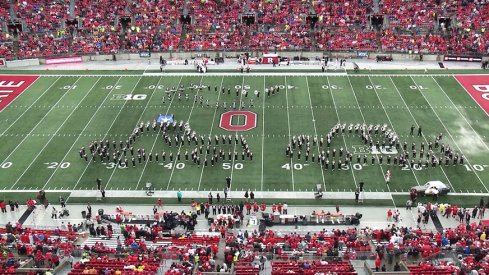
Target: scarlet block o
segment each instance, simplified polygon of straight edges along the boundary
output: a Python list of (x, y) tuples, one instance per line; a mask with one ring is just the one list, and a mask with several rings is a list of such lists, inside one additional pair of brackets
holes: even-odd
[[(256, 113), (255, 113), (248, 111), (231, 111), (224, 113), (221, 115), (220, 124), (219, 126), (224, 129), (228, 131), (247, 131), (252, 129), (256, 127), (257, 116)], [(244, 125), (232, 125), (232, 117), (237, 115), (243, 116), (245, 117), (245, 121)]]

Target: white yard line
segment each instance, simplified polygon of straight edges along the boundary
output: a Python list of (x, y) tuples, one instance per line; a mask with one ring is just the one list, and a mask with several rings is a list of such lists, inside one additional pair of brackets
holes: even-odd
[[(209, 133), (209, 137), (211, 137), (214, 125), (215, 119), (217, 113), (218, 107), (215, 107), (214, 113), (213, 115), (211, 127)], [(197, 190), (199, 191), (200, 189), (201, 184), (203, 176), (205, 165), (202, 165), (202, 167)], [(219, 104), (219, 100), (223, 83), (224, 77), (223, 75), (222, 78), (220, 86), (217, 92), (218, 93), (217, 104)], [(207, 157), (207, 150), (205, 153), (204, 160), (204, 162)]]
[[(392, 78), (389, 77), (396, 90), (400, 97), (413, 120), (417, 127), (419, 127), (419, 124), (415, 118), (407, 104), (401, 94), (398, 88), (395, 84)], [(451, 187), (452, 185), (452, 189), (455, 193), (456, 191), (451, 183), (449, 178), (445, 172), (442, 166), (440, 164), (439, 168), (440, 167), (448, 182)], [(422, 135), (423, 139), (427, 145), (428, 141), (424, 135)]]
[[(17, 121), (23, 117), (23, 115), (27, 113), (37, 101), (45, 95), (58, 81), (61, 77), (59, 77), (47, 88), (46, 88), (44, 92), (27, 108), (22, 114), (17, 117), (13, 123), (5, 130), (0, 134), (0, 136), (3, 136)], [(37, 80), (41, 78), (40, 76), (38, 79), (29, 85), (22, 94), (24, 94), (33, 84), (37, 82)], [(9, 105), (15, 101), (15, 100), (11, 102), (10, 101)], [(5, 111), (5, 109), (8, 105), (4, 108)]]
[[(350, 78), (347, 75), (347, 78), (351, 87), (356, 102), (361, 115), (363, 119), (363, 122), (366, 123), (365, 118), (362, 111), (361, 106), (360, 106), (357, 98), (356, 95), (355, 91), (351, 82)], [(397, 207), (394, 200), (392, 196), (391, 196), (393, 204), (394, 204), (394, 208), (398, 209), (397, 208)], [(382, 174), (383, 175), (385, 175), (384, 171), (381, 165), (377, 165), (380, 167)], [(386, 184), (387, 188), (390, 194), (391, 192), (390, 188), (389, 184)], [(377, 157), (377, 161), (379, 159), (378, 155)]]
[[(331, 96), (333, 101), (333, 105), (336, 107), (334, 108), (337, 116), (338, 122), (338, 123), (342, 123), (341, 122), (338, 110), (337, 110), (335, 101), (333, 93), (329, 79), (329, 77), (327, 77), (328, 88), (330, 91)], [(353, 167), (353, 166), (351, 163), (352, 167), (350, 168), (354, 181), (355, 187), (358, 188), (357, 179), (356, 181), (355, 173)], [(349, 150), (347, 149), (348, 147), (345, 138), (343, 134), (342, 137), (345, 147), (346, 150)], [(354, 93), (353, 89), (352, 88), (352, 93)], [(362, 116), (363, 118), (363, 115)], [(326, 189), (325, 190), (326, 192)]]
[[(125, 100), (123, 105), (120, 107), (119, 111), (109, 127), (108, 127), (106, 132), (102, 138), (101, 140), (104, 140), (107, 136), (112, 127), (122, 111), (129, 100)], [(90, 159), (84, 170), (78, 179), (73, 189), (76, 190), (76, 188), (85, 174), (92, 161), (92, 158), (90, 158)], [(142, 76), (140, 76), (136, 84), (130, 93), (131, 94), (133, 93), (139, 83), (142, 78)], [(112, 92), (117, 85), (117, 84), (120, 80), (123, 77), (121, 76), (117, 82), (113, 86), (110, 92), (108, 93), (112, 93)], [(69, 199), (65, 200), (68, 201), (68, 200)], [(116, 169), (118, 168), (113, 168)]]
[[(91, 92), (95, 86), (101, 78), (100, 76), (99, 78), (85, 94), (81, 100), (78, 103), (76, 107), (72, 109), (72, 110), (62, 123), (57, 129), (51, 137), (45, 144), (28, 166), (24, 171), (17, 179), (12, 186), (11, 188), (12, 190), (15, 186), (30, 168), (34, 162), (35, 162), (45, 149), (50, 143), (55, 136), (68, 120), (77, 109), (78, 107), (85, 99)], [(70, 93), (68, 92), (73, 88), (71, 87), (75, 87), (73, 84), (70, 88), (66, 93)]]
[[(233, 156), (232, 160), (231, 171), (230, 179), (231, 177), (231, 182), (229, 190), (230, 193), (233, 182), (233, 176), (235, 163), (235, 159)], [(242, 91), (244, 88), (244, 76), (242, 76), (242, 78), (241, 91), (239, 91), (240, 95), (240, 98), (238, 106), (238, 110), (241, 110), (242, 96), (243, 96)], [(235, 140), (234, 146), (233, 153), (236, 153), (237, 142)], [(235, 138), (237, 141), (238, 137), (238, 133), (236, 130), (235, 134)], [(238, 116), (237, 124), (239, 125), (239, 120), (240, 116)]]
[[(308, 79), (307, 74), (306, 76), (306, 83), (307, 89), (310, 105), (311, 112), (313, 125), (314, 127), (315, 134), (315, 138), (318, 138), (317, 128), (316, 126), (314, 113), (312, 103)], [(320, 170), (321, 172), (324, 190), (326, 190), (325, 180), (323, 168), (320, 165)], [(315, 146), (317, 147), (318, 157), (320, 153), (320, 151), (319, 146)]]
[(266, 88), (266, 78), (267, 77), (263, 76), (263, 92), (261, 92), (262, 96), (262, 137), (261, 156), (261, 187), (260, 191), (265, 191), (263, 190), (264, 180), (264, 148), (265, 138), (264, 140), (265, 134), (265, 100), (266, 96), (264, 92)]
[[(89, 120), (85, 125), (85, 126), (72, 144), (72, 145), (68, 150), (62, 159), (59, 163), (63, 163), (66, 158), (71, 152), (71, 151), (79, 139), (82, 135), (81, 135), (88, 127), (88, 126), (91, 122), (100, 109), (104, 102), (106, 101), (110, 94), (110, 91), (106, 96), (102, 102), (98, 107)], [(61, 166), (57, 165), (53, 172), (44, 185), (42, 189), (44, 190), (51, 180), (59, 168)], [(98, 82), (100, 79), (100, 78), (96, 81)]]
[[(379, 95), (378, 94), (377, 89), (369, 75), (369, 80), (378, 99), (385, 113), (390, 125), (396, 134), (397, 134), (397, 131), (395, 130), (394, 123), (393, 124), (383, 104)], [(416, 181), (418, 186), (422, 185), (418, 179), (413, 169), (410, 169)]]
[(71, 89), (77, 82), (80, 78), (80, 76), (71, 86), (57, 101), (49, 110), (39, 121), (31, 130), (17, 145), (10, 153), (2, 162), (1, 165), (3, 165), (9, 158), (22, 144), (31, 134), (34, 130), (36, 130), (40, 123), (44, 121), (44, 120), (50, 113), (59, 102), (63, 99), (66, 94), (68, 94)]
[[(445, 91), (436, 80), (433, 76), (432, 78), (441, 90), (449, 100), (455, 108), (460, 115), (465, 121), (469, 126), (481, 142), (486, 149), (487, 150), (489, 151), (489, 147), (488, 146), (483, 140), (481, 136), (475, 130), (464, 115), (461, 113), (459, 109), (454, 103)], [(462, 84), (461, 86), (463, 87)]]
[[(152, 92), (150, 97), (147, 102), (136, 123), (135, 127), (137, 127), (137, 126), (141, 120), (154, 94), (157, 89), (160, 82), (162, 78), (162, 76), (160, 76), (156, 85)], [(106, 184), (104, 189), (107, 189), (111, 180), (113, 177), (113, 176), (118, 169), (118, 163), (116, 165), (116, 166), (113, 170)], [(119, 162), (122, 159), (123, 155), (121, 155), (118, 159), (118, 161), (117, 162)], [(158, 136), (159, 135), (156, 135), (155, 142)], [(127, 169), (128, 169), (128, 167), (124, 167)], [(154, 147), (154, 142), (153, 145)]]
[[(140, 176), (137, 183), (135, 190), (139, 189), (138, 188), (145, 171), (146, 168), (149, 162), (147, 161), (146, 161)], [(150, 151), (151, 152), (152, 152), (158, 139), (160, 133), (160, 129), (158, 127), (158, 131), (156, 135)], [(165, 113), (167, 116), (170, 109), (176, 94), (178, 93), (176, 92), (175, 91)], [(179, 81), (176, 87), (180, 87), (181, 82), (183, 78), (183, 76), (181, 76)], [(157, 85), (156, 84), (155, 89), (151, 97), (152, 97), (162, 78), (161, 76), (160, 78)], [(143, 114), (146, 110), (149, 103), (149, 99), (148, 102), (143, 112)], [(139, 121), (141, 119), (140, 117)], [(167, 95), (162, 95), (165, 96)]]
[[(166, 190), (169, 190), (170, 183), (176, 167), (177, 158), (175, 155), (175, 159), (173, 163), (172, 169), (168, 182)], [(189, 122), (189, 126), (192, 127), (190, 123), (190, 119), (195, 106), (197, 100), (194, 98), (192, 107), (189, 114), (187, 121), (188, 124)], [(199, 84), (199, 88), (202, 84), (202, 80), (203, 82), (204, 74), (203, 76), (201, 72), (201, 80)], [(182, 146), (181, 144), (181, 142), (177, 151), (177, 155), (180, 151)], [(200, 91), (200, 89), (197, 89), (197, 92), (195, 96), (198, 96)], [(204, 164), (202, 163), (201, 163), (202, 165)]]
[[(417, 87), (421, 94), (425, 100), (429, 105), (435, 115), (440, 122), (443, 127), (454, 143), (454, 144), (457, 148), (459, 152), (463, 154), (463, 152), (451, 134), (448, 129), (440, 118), (436, 112), (434, 108), (432, 108), (430, 103), (421, 91), (422, 91), (419, 87), (419, 86), (416, 82), (412, 76), (411, 77), (411, 78), (413, 82)], [(472, 169), (474, 173), (480, 182), (484, 187), (487, 192), (489, 192), (489, 190), (486, 186), (482, 180), (479, 176), (475, 169)], [(472, 166), (467, 155), (464, 154), (468, 165)]]
[[(292, 137), (291, 132), (290, 119), (289, 108), (288, 93), (287, 80), (287, 76), (285, 76), (285, 87), (286, 99), (287, 109), (286, 107), (287, 113), (288, 132), (288, 142), (290, 142)], [(295, 191), (295, 187), (294, 172), (293, 158), (290, 158), (290, 164), (291, 174), (293, 189), (292, 191)]]

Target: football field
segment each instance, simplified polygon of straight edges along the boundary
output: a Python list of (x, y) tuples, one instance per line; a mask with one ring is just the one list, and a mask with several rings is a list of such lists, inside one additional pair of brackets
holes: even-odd
[[(148, 181), (158, 190), (223, 190), (227, 176), (232, 178), (231, 190), (281, 191), (312, 191), (318, 183), (327, 191), (352, 191), (363, 181), (366, 191), (407, 192), (411, 186), (420, 185), (432, 180), (439, 180), (449, 185), (453, 193), (487, 193), (489, 185), (489, 125), (484, 103), (489, 77), (479, 76), (460, 78), (449, 75), (330, 75), (285, 73), (281, 75), (265, 74), (184, 74), (145, 76), (138, 75), (44, 76), (0, 76), (1, 89), (8, 90), (12, 87), (21, 89), (11, 103), (1, 105), (0, 120), (0, 190), (96, 190), (96, 179), (100, 178), (107, 190), (143, 190)], [(441, 133), (443, 137), (439, 144), (448, 144), (454, 153), (464, 157), (464, 164), (456, 164), (430, 166), (418, 165), (420, 146), (422, 142), (426, 145), (424, 156), (429, 152), (427, 144)], [(364, 142), (359, 134), (348, 130), (349, 125), (386, 126), (400, 141), (400, 148), (377, 149)], [(129, 150), (119, 156), (123, 164), (112, 162), (112, 155), (130, 135), (142, 121), (144, 130), (133, 143), (135, 163), (133, 167)], [(178, 127), (167, 132), (173, 143), (166, 143), (159, 129), (153, 131), (152, 122), (160, 116), (173, 115)], [(310, 152), (306, 161), (306, 144), (302, 147), (300, 160), (295, 147), (292, 159), (285, 153), (292, 137), (309, 136)], [(111, 160), (92, 159), (88, 145), (108, 141)], [(186, 122), (195, 133), (198, 145), (194, 141), (175, 144), (174, 137), (183, 135), (178, 126), (180, 121)], [(392, 163), (402, 153), (404, 141), (411, 160), (413, 142), (416, 148), (415, 165), (402, 167)], [(327, 134), (338, 123), (347, 125), (343, 134), (341, 130), (332, 139), (329, 149), (326, 144)], [(253, 157), (242, 156), (242, 144), (234, 142), (236, 135), (246, 141)], [(320, 152), (330, 150), (327, 170), (316, 161)], [(190, 153), (196, 149), (201, 164), (185, 159), (184, 152)], [(374, 142), (387, 140), (381, 130), (376, 134), (373, 129), (370, 137)], [(480, 85), (472, 94), (461, 84), (465, 81)], [(148, 157), (139, 162), (136, 149), (144, 149)], [(344, 164), (346, 151), (352, 153), (352, 162)], [(392, 175), (388, 186), (383, 179), (388, 169)], [(211, 165), (214, 147), (220, 160)], [(80, 147), (86, 148), (87, 160), (80, 157)], [(268, 96), (266, 90), (277, 86), (279, 91)], [(423, 133), (422, 137), (416, 136), (419, 125)], [(432, 151), (439, 158), (441, 154), (438, 148)], [(414, 135), (410, 135), (411, 125), (415, 126)], [(206, 151), (210, 135), (212, 143)], [(342, 147), (345, 153), (340, 157), (339, 152)], [(224, 151), (224, 160), (218, 153)], [(230, 145), (226, 138), (232, 136)], [(203, 145), (199, 136), (205, 137)], [(319, 146), (321, 137), (325, 144)], [(334, 160), (337, 167), (331, 168)], [(226, 137), (223, 145), (222, 134)]]

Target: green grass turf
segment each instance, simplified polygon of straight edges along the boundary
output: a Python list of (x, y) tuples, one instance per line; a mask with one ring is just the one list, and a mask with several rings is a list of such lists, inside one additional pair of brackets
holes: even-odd
[[(24, 93), (0, 113), (0, 150), (1, 162), (0, 189), (36, 190), (41, 188), (53, 190), (96, 189), (95, 178), (102, 178), (108, 189), (143, 189), (146, 182), (151, 182), (158, 190), (223, 190), (225, 177), (233, 175), (232, 188), (237, 190), (290, 191), (312, 190), (319, 182), (327, 191), (353, 191), (360, 181), (366, 182), (366, 191), (407, 191), (411, 186), (431, 180), (440, 180), (453, 186), (455, 192), (462, 193), (486, 192), (489, 181), (487, 150), (487, 116), (451, 76), (371, 76), (365, 75), (347, 76), (249, 76), (245, 75), (225, 76), (73, 76), (42, 76)], [(251, 92), (275, 85), (294, 86), (290, 89), (282, 89), (278, 95), (242, 98), (247, 104), (253, 98), (255, 107), (250, 109), (257, 114), (257, 127), (243, 134), (255, 155), (253, 161), (233, 161), (202, 168), (184, 160), (160, 166), (154, 162), (124, 169), (110, 167), (99, 162), (89, 164), (79, 158), (78, 149), (94, 140), (125, 140), (137, 123), (151, 121), (159, 114), (174, 114), (177, 120), (189, 120), (192, 129), (203, 135), (233, 134), (219, 127), (220, 115), (224, 112), (222, 108), (215, 110), (215, 101), (226, 101), (230, 107), (234, 100), (239, 101), (234, 92), (235, 85), (246, 86)], [(443, 133), (444, 141), (457, 151), (464, 154), (471, 165), (413, 170), (385, 165), (358, 165), (334, 171), (324, 171), (316, 164), (286, 157), (285, 150), (290, 135), (324, 136), (338, 121), (348, 123), (386, 124), (398, 133), (402, 142), (418, 144), (425, 139), (408, 136), (411, 124), (418, 123), (423, 126), (426, 140), (433, 140), (436, 134)], [(194, 90), (189, 91), (190, 100), (161, 101), (165, 88), (183, 84), (186, 88), (192, 83), (213, 86), (211, 91), (203, 90), (198, 93), (211, 102), (209, 109), (193, 103)], [(175, 144), (170, 148), (152, 130), (138, 139), (135, 147), (157, 152), (176, 153)], [(364, 154), (365, 148), (359, 136), (346, 134), (333, 140), (332, 148), (345, 147), (355, 154)], [(115, 94), (145, 94), (146, 100), (111, 100)], [(213, 92), (214, 85), (231, 88), (231, 95)], [(389, 187), (383, 182), (383, 175), (389, 168), (393, 175)], [(191, 151), (195, 146), (184, 145), (181, 149)], [(224, 151), (233, 150), (234, 146), (225, 145)], [(311, 152), (317, 154), (317, 147), (311, 145)], [(473, 165), (479, 165), (480, 171), (473, 169)], [(479, 135), (486, 144), (481, 143)]]
[[(1, 69), (0, 74), (23, 75), (61, 75), (59, 74), (76, 76), (79, 75), (141, 75), (144, 73), (160, 73), (160, 70), (25, 70), (5, 69)], [(425, 69), (421, 67), (420, 69), (414, 70), (386, 70), (374, 69), (372, 70), (362, 69), (358, 72), (354, 72), (353, 70), (333, 69), (328, 70), (329, 73), (345, 72), (352, 75), (369, 75), (384, 74), (388, 75), (399, 74), (405, 75), (416, 74), (438, 74), (442, 75), (451, 74), (487, 74), (488, 70), (478, 69), (441, 69), (427, 70), (425, 73)], [(273, 72), (277, 73), (284, 72), (313, 73), (321, 73), (320, 68), (316, 69), (299, 69), (292, 67), (281, 67), (279, 72), (278, 70), (267, 67), (262, 68), (258, 67), (252, 72)], [(182, 73), (195, 72), (194, 67), (189, 65), (188, 69), (168, 70), (166, 72), (177, 73)], [(220, 72), (218, 73), (227, 72), (236, 73), (236, 69), (229, 69), (211, 68), (211, 73)]]

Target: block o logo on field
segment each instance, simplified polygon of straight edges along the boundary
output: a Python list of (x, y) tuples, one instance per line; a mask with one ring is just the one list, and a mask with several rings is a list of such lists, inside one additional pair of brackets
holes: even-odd
[[(219, 127), (224, 129), (228, 131), (247, 131), (252, 129), (256, 127), (257, 117), (256, 113), (254, 113), (250, 111), (231, 111), (224, 113), (221, 116), (220, 123)], [(233, 125), (232, 122), (234, 116), (244, 116), (244, 124), (237, 125)]]

